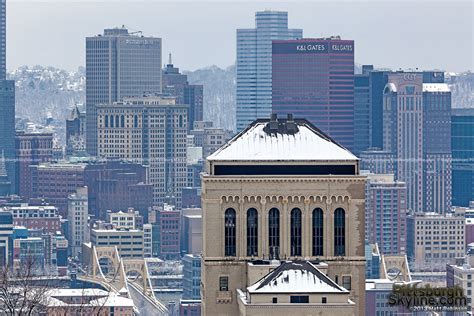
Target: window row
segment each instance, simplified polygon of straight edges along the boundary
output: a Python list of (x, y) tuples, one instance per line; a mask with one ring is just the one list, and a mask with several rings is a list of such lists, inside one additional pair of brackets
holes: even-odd
[[(271, 258), (278, 259), (280, 254), (280, 211), (276, 208), (271, 208), (268, 212), (268, 252)], [(302, 211), (298, 208), (292, 208), (290, 216), (290, 256), (302, 256)], [(225, 237), (225, 256), (236, 256), (237, 232), (236, 210), (232, 208), (228, 208), (225, 212), (224, 229)], [(322, 256), (324, 248), (324, 225), (323, 210), (320, 208), (315, 208), (312, 212), (312, 256)], [(258, 216), (258, 211), (254, 208), (247, 209), (247, 229), (246, 234), (247, 256), (258, 256), (258, 233), (259, 229)], [(345, 256), (345, 210), (342, 208), (337, 208), (334, 213), (334, 234), (333, 238), (334, 252), (335, 256)]]

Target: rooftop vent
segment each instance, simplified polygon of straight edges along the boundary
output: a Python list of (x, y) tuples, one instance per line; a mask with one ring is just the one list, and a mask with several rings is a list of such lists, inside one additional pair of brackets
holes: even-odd
[(293, 118), (293, 114), (288, 114), (287, 119), (278, 119), (276, 113), (272, 113), (269, 121), (264, 128), (264, 131), (268, 134), (287, 134), (291, 135), (296, 134), (299, 130), (297, 124)]

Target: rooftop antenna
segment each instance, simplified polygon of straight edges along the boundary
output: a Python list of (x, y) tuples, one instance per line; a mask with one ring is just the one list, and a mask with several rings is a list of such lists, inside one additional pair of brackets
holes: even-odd
[(169, 63), (168, 64), (172, 65), (172, 55), (173, 54), (169, 53)]

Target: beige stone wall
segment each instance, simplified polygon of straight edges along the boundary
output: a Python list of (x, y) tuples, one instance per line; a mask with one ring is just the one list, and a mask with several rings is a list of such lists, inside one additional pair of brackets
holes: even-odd
[[(320, 259), (329, 264), (328, 271), (330, 277), (337, 275), (350, 275), (352, 279), (351, 297), (358, 303), (365, 301), (364, 215), (364, 192), (365, 176), (331, 176), (285, 177), (269, 176), (247, 177), (216, 177), (204, 175), (202, 186), (203, 228), (203, 251), (202, 282), (205, 294), (203, 298), (203, 314), (208, 315), (237, 315), (237, 303), (235, 299), (235, 289), (243, 289), (252, 284), (247, 284), (247, 274), (245, 262), (252, 259), (268, 259), (268, 211), (273, 207), (280, 209), (280, 259)], [(229, 258), (224, 257), (224, 213), (227, 208), (235, 208), (237, 215), (237, 256)], [(246, 240), (246, 210), (252, 207), (258, 210), (259, 237), (258, 242), (258, 258), (247, 257)], [(334, 210), (339, 207), (344, 207), (346, 219), (346, 234), (345, 245), (346, 255), (342, 257), (335, 257), (333, 247), (334, 239), (333, 220)], [(322, 208), (324, 212), (324, 257), (312, 257), (312, 210), (317, 207)], [(290, 257), (290, 211), (296, 207), (302, 210), (302, 257)], [(216, 292), (218, 288), (219, 276), (225, 273), (229, 274), (229, 288), (234, 299), (231, 303), (216, 303)], [(364, 304), (357, 304), (357, 315), (364, 315)], [(341, 276), (338, 284), (342, 284)]]

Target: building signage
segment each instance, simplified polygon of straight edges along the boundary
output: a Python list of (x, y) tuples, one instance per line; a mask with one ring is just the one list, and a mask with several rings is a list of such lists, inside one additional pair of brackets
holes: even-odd
[(275, 54), (325, 54), (329, 53), (334, 54), (353, 54), (354, 48), (353, 41), (340, 41), (336, 42), (328, 41), (313, 41), (309, 42), (295, 41), (290, 41), (286, 42), (281, 42), (273, 43), (272, 48), (272, 53)]

